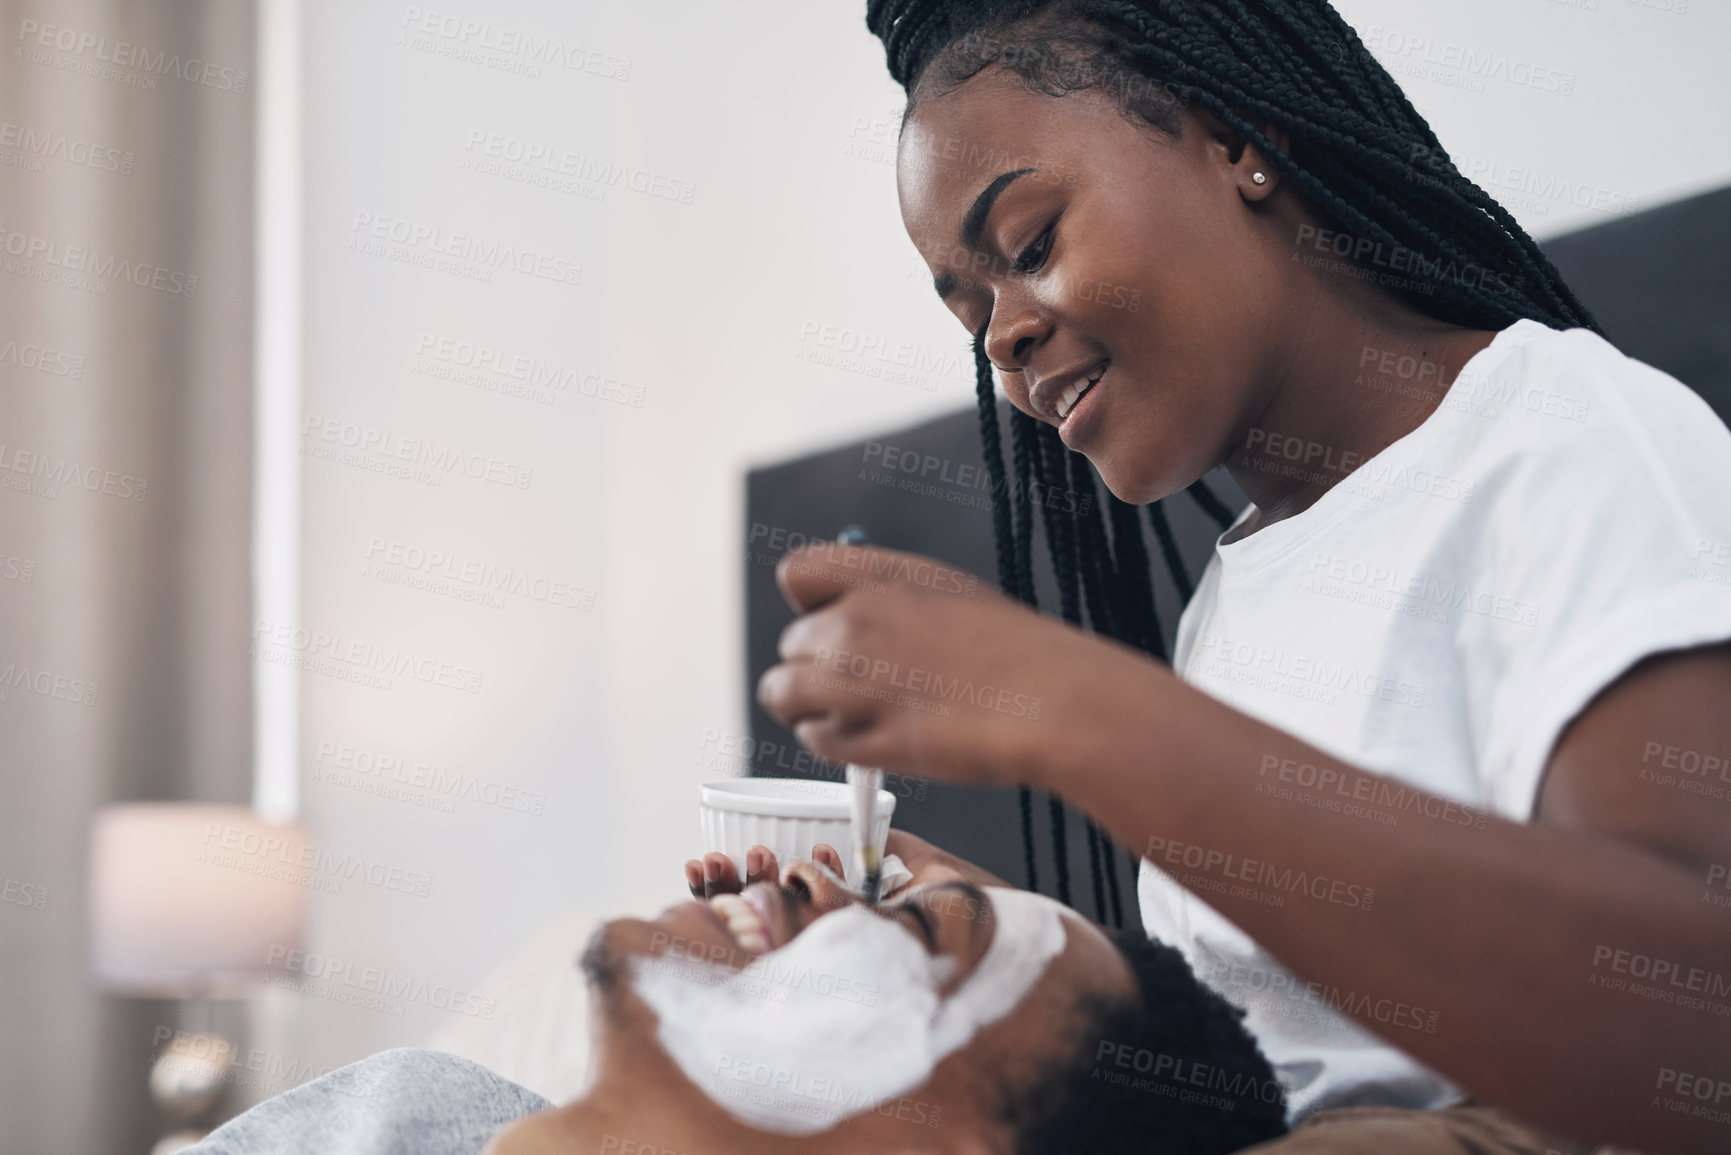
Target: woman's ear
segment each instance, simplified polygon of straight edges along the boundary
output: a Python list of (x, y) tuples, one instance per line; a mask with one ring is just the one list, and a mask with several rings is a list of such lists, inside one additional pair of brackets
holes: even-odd
[[(1195, 109), (1195, 114), (1219, 151), (1220, 160), (1231, 168), (1233, 181), (1247, 202), (1261, 202), (1279, 185), (1280, 174), (1260, 148), (1248, 141), (1242, 133), (1205, 110)], [(1251, 124), (1282, 154), (1289, 154), (1290, 133), (1268, 122), (1250, 120)]]
[[(1256, 201), (1265, 198), (1274, 191), (1280, 181), (1280, 172), (1255, 145), (1245, 147), (1245, 156), (1254, 166), (1251, 171), (1251, 187), (1245, 190), (1246, 199)], [(1291, 136), (1286, 130), (1273, 124), (1253, 121), (1257, 128), (1283, 156), (1290, 156)], [(1254, 178), (1257, 171), (1264, 175), (1265, 181), (1259, 182)]]

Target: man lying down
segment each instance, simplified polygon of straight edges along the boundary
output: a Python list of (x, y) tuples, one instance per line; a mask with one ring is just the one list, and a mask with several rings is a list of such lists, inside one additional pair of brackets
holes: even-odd
[(766, 1152), (1167, 1152), (1188, 1155), (1236, 1151), (1286, 1132), (1284, 1094), (1234, 1008), (1198, 982), (1176, 951), (1136, 933), (1110, 933), (1054, 901), (927, 858), (876, 908), (867, 905), (840, 879), (840, 858), (827, 846), (781, 870), (761, 846), (762, 880), (741, 889), (730, 862), (714, 854), (707, 885), (698, 863), (687, 864), (693, 890), (713, 896), (680, 903), (651, 920), (616, 919), (599, 927), (580, 957), (590, 990), (593, 1058), (587, 1090), (560, 1107), (455, 1054), (411, 1048), (390, 1050), (322, 1076), (250, 1109), (189, 1150), (196, 1155), (578, 1155), (759, 1155)]

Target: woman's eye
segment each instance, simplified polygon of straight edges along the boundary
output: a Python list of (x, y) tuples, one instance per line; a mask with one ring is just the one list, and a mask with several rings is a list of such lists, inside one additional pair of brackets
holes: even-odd
[(1055, 231), (1055, 221), (1031, 244), (1017, 258), (1015, 264), (1016, 271), (1026, 274), (1035, 272), (1040, 268), (1050, 249), (1050, 244)]

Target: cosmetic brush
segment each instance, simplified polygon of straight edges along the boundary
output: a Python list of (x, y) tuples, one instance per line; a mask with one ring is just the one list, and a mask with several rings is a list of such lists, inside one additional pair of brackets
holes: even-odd
[[(882, 876), (882, 858), (873, 837), (876, 804), (883, 780), (883, 770), (865, 768), (849, 762), (845, 772), (851, 800), (851, 821), (855, 860), (861, 874), (863, 896), (868, 904), (877, 904)], [(839, 543), (859, 545), (870, 544), (863, 527), (851, 525), (842, 530), (837, 539)]]

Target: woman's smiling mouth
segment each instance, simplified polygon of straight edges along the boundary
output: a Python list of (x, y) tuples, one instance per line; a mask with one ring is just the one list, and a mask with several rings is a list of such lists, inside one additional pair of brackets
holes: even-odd
[(1093, 418), (1099, 409), (1103, 378), (1109, 370), (1110, 362), (1106, 362), (1088, 379), (1079, 386), (1072, 386), (1059, 398), (1056, 410), (1061, 419), (1058, 429), (1064, 444), (1072, 450), (1079, 450), (1080, 445), (1086, 442), (1089, 433), (1097, 423)]

